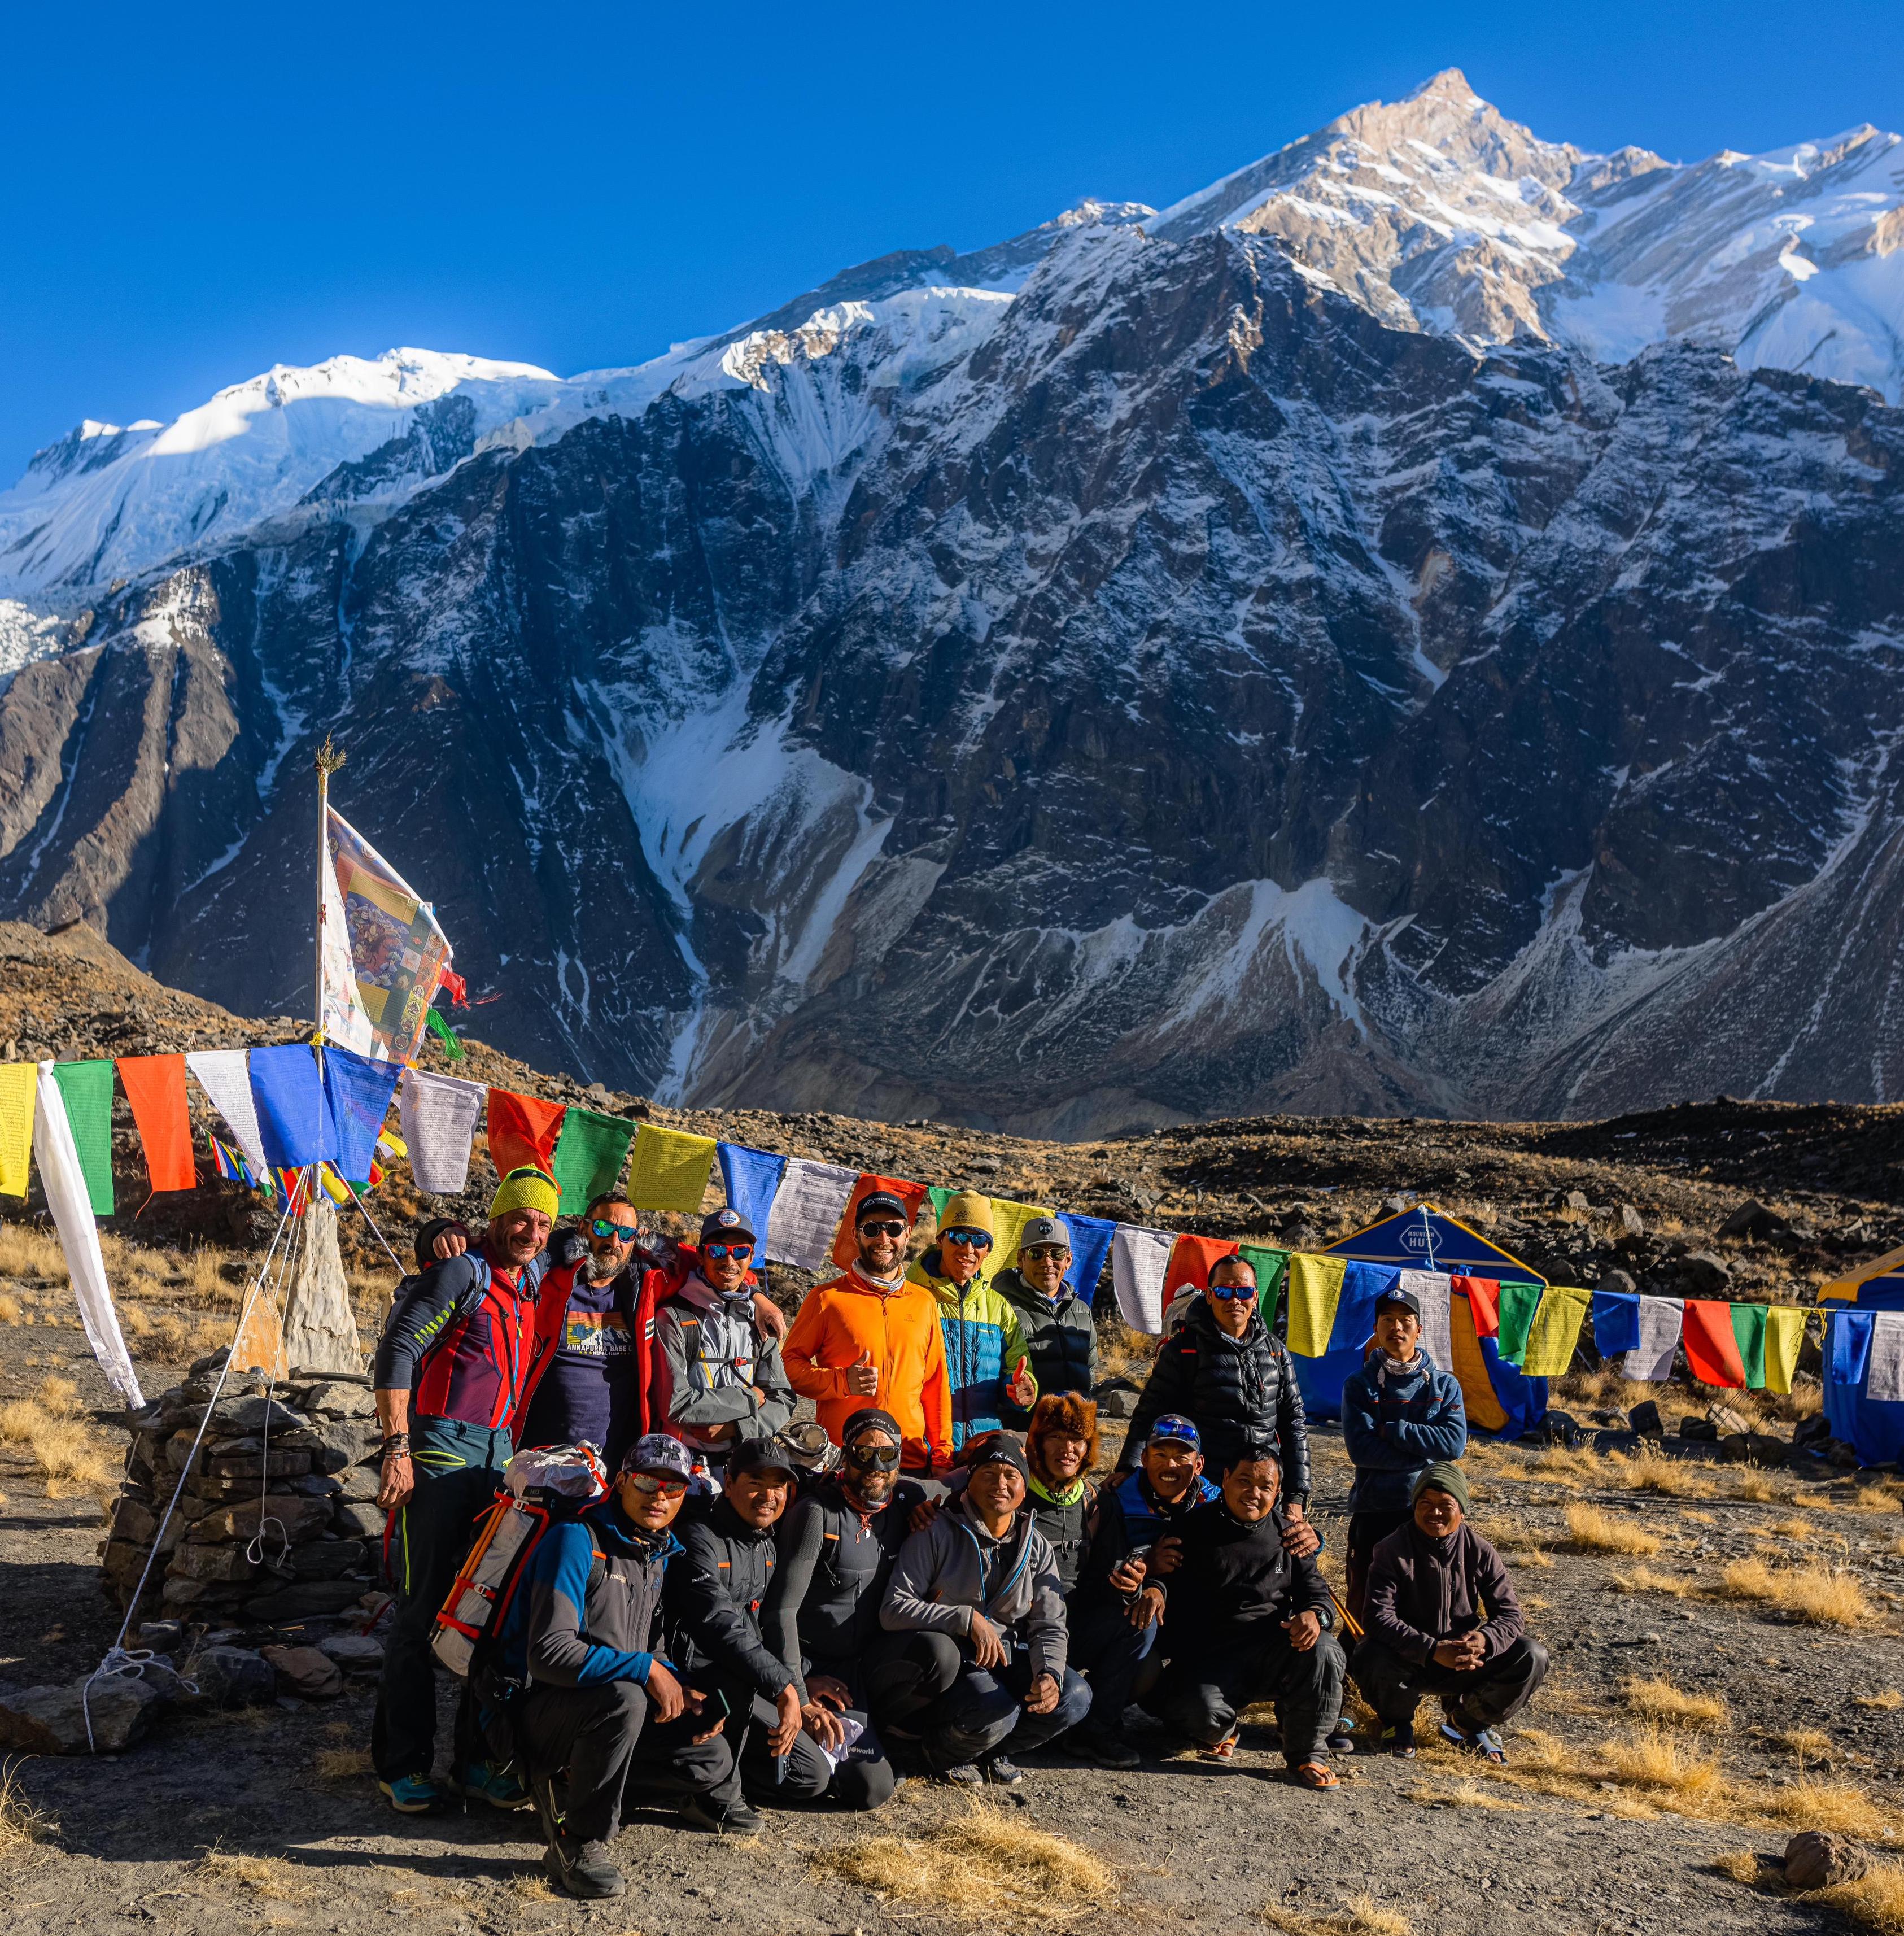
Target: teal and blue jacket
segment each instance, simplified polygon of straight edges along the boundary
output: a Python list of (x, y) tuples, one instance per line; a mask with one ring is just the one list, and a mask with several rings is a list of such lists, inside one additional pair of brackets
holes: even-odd
[(971, 1438), (1001, 1428), (1007, 1408), (1022, 1417), (1010, 1403), (1008, 1387), (1013, 1369), (1030, 1357), (1016, 1311), (983, 1275), (961, 1287), (942, 1275), (940, 1251), (935, 1245), (908, 1268), (907, 1278), (930, 1290), (938, 1305), (947, 1368), (955, 1452)]

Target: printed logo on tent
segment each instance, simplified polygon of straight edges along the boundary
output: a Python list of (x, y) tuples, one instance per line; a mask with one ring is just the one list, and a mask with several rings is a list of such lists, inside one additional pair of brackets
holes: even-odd
[(1430, 1251), (1430, 1234), (1418, 1220), (1404, 1227), (1397, 1234), (1400, 1247), (1414, 1255), (1425, 1255)]

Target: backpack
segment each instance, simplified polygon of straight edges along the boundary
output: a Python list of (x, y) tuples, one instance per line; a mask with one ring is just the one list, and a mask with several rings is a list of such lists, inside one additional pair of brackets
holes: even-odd
[(437, 1659), (460, 1679), (470, 1677), (485, 1641), (498, 1633), (527, 1565), (549, 1526), (558, 1519), (572, 1518), (607, 1494), (609, 1479), (597, 1448), (584, 1443), (579, 1446), (530, 1448), (515, 1454), (504, 1472), (502, 1490), (478, 1520), (473, 1541), (435, 1619), (431, 1645)]

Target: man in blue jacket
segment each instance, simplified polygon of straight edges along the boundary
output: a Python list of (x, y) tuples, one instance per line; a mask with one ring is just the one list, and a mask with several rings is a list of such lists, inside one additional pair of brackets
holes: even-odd
[(1345, 1604), (1358, 1625), (1363, 1623), (1371, 1556), (1377, 1544), (1410, 1521), (1412, 1490), (1421, 1475), (1436, 1463), (1458, 1461), (1466, 1449), (1467, 1429), (1461, 1389), (1451, 1371), (1436, 1366), (1422, 1344), (1422, 1324), (1419, 1296), (1398, 1281), (1377, 1304), (1373, 1345), (1361, 1370), (1344, 1381), (1341, 1419), (1346, 1447), (1355, 1470), (1346, 1540)]

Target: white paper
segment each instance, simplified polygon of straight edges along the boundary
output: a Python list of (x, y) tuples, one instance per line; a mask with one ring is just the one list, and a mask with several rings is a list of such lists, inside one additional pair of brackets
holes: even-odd
[(268, 1171), (249, 1081), (246, 1051), (237, 1050), (190, 1052), (186, 1057), (188, 1066), (222, 1115), (258, 1179), (261, 1182)]
[(790, 1160), (770, 1212), (765, 1243), (768, 1258), (812, 1272), (830, 1267), (833, 1243), (860, 1172), (798, 1158)]
[(1875, 1311), (1864, 1396), (1869, 1402), (1904, 1402), (1904, 1312), (1893, 1311)]
[(406, 1068), (400, 1081), (399, 1117), (413, 1177), (418, 1189), (434, 1194), (458, 1194), (466, 1188), (473, 1139), (487, 1092), (484, 1084)]
[(1448, 1274), (1404, 1269), (1398, 1273), (1400, 1288), (1413, 1293), (1421, 1303), (1422, 1345), (1437, 1369), (1452, 1373), (1453, 1354), (1450, 1311), (1451, 1278)]
[(1121, 1314), (1131, 1327), (1149, 1335), (1159, 1335), (1163, 1329), (1163, 1289), (1175, 1240), (1175, 1234), (1120, 1223), (1113, 1236), (1112, 1257), (1114, 1293)]
[(1639, 1301), (1640, 1344), (1637, 1348), (1625, 1354), (1623, 1375), (1630, 1380), (1661, 1383), (1670, 1378), (1682, 1328), (1684, 1300), (1641, 1294)]
[(85, 1332), (96, 1359), (112, 1386), (134, 1410), (144, 1403), (110, 1297), (90, 1196), (52, 1060), (38, 1063), (33, 1155), (50, 1211), (57, 1230)]

